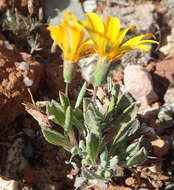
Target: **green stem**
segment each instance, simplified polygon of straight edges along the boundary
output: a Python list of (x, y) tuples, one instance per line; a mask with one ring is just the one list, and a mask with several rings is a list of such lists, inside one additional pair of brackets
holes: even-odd
[(69, 83), (65, 83), (65, 95), (68, 96)]

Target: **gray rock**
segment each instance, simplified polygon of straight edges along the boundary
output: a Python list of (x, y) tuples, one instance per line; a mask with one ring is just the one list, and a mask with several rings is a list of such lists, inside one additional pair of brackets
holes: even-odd
[(29, 64), (28, 63), (23, 61), (23, 63), (22, 61), (18, 67), (20, 70), (27, 71), (29, 70)]
[(49, 25), (56, 25), (61, 21), (62, 17), (63, 16), (57, 15), (57, 14), (55, 10), (56, 9), (60, 10), (61, 12), (64, 11), (69, 11), (75, 14), (78, 18), (82, 20), (84, 19), (84, 15), (81, 4), (79, 1), (80, 0), (52, 0), (50, 3), (50, 0), (46, 0), (45, 7), (45, 13), (47, 18), (51, 18), (50, 19)]
[(145, 68), (139, 65), (129, 65), (125, 68), (124, 73), (124, 82), (126, 91), (130, 93), (134, 98), (136, 100), (140, 102), (142, 106), (143, 105), (148, 105), (158, 100), (158, 98), (153, 88), (152, 82), (152, 78), (150, 74)]
[(85, 12), (94, 12), (95, 11), (97, 7), (97, 3), (96, 0), (87, 0), (85, 1), (84, 1), (83, 5)]

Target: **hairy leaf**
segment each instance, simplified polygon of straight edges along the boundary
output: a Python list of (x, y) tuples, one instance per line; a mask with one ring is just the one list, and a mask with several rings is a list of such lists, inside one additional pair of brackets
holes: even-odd
[(87, 135), (86, 140), (86, 149), (87, 153), (89, 156), (89, 157), (93, 164), (95, 164), (96, 159), (100, 151), (101, 147), (101, 139), (95, 134), (90, 133), (90, 134)]
[(85, 121), (85, 126), (86, 126), (90, 134), (91, 133), (98, 135), (96, 136), (101, 136), (101, 122), (99, 117), (98, 117), (92, 104), (89, 105), (91, 106), (89, 106), (87, 111), (86, 112), (84, 120), (85, 120), (84, 123)]
[(42, 132), (45, 139), (50, 143), (57, 146), (61, 146), (66, 149), (69, 150), (72, 148), (67, 138), (65, 137), (60, 133), (54, 130), (46, 128), (42, 128)]
[(71, 106), (68, 106), (65, 114), (65, 118), (64, 131), (67, 136), (70, 131), (72, 120), (72, 113)]
[(55, 123), (63, 127), (64, 127), (65, 117), (64, 111), (65, 112), (63, 108), (62, 108), (60, 104), (53, 100), (52, 100), (50, 104), (48, 104), (47, 108), (47, 112), (49, 115), (54, 117), (53, 120)]
[(144, 162), (147, 158), (147, 152), (145, 148), (143, 147), (135, 154), (134, 155), (134, 156), (129, 159), (126, 164), (127, 164), (128, 168), (129, 167), (137, 165), (143, 164)]
[(82, 102), (83, 99), (87, 89), (87, 82), (84, 82), (84, 83), (80, 91), (76, 101), (75, 108), (79, 107)]
[(62, 92), (59, 92), (59, 97), (61, 105), (65, 110), (70, 104), (69, 98)]

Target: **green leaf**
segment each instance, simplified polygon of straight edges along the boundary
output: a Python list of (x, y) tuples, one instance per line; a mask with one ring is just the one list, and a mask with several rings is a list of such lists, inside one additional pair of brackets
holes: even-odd
[(129, 128), (128, 137), (130, 137), (136, 134), (137, 132), (140, 128), (140, 122), (136, 119), (133, 121), (132, 121)]
[(129, 97), (131, 96), (127, 94), (123, 94), (123, 95), (119, 97), (116, 107), (115, 111), (114, 116), (119, 116), (117, 115), (123, 114), (121, 113), (134, 102), (132, 98), (133, 97)]
[(116, 129), (117, 133), (116, 137), (114, 138), (116, 139), (120, 136), (128, 125), (128, 124), (132, 123), (135, 119), (137, 115), (138, 109), (136, 105), (137, 104), (133, 104), (131, 105), (126, 109), (123, 111), (121, 115), (116, 118), (113, 122), (113, 127)]
[(115, 96), (112, 96), (108, 107), (107, 114), (111, 114), (109, 113), (113, 112), (114, 109), (116, 104), (116, 100)]
[(112, 173), (111, 170), (107, 169), (102, 173), (104, 173), (104, 177), (105, 179), (110, 178)]
[(126, 149), (126, 154), (130, 157), (131, 157), (137, 153), (143, 144), (143, 137), (141, 137), (135, 142), (130, 144)]
[(122, 142), (123, 141), (127, 139), (130, 132), (132, 122), (133, 122), (137, 114), (138, 109), (136, 105), (137, 104), (132, 104), (114, 121), (115, 135), (114, 140), (113, 142), (110, 150), (111, 152), (116, 151), (116, 150)]
[(90, 179), (98, 179), (103, 180), (104, 178), (100, 175), (98, 175), (94, 172), (88, 169), (84, 169), (82, 172), (82, 174), (85, 178), (89, 180)]
[(103, 161), (108, 161), (108, 156), (109, 156), (107, 147), (105, 146), (103, 150), (100, 155), (100, 159), (101, 163)]
[(53, 116), (54, 116), (53, 121), (57, 124), (63, 127), (64, 127), (65, 117), (65, 112), (63, 108), (62, 108), (60, 104), (53, 100), (52, 100), (50, 104), (48, 104), (47, 109), (47, 111), (48, 115)]
[(79, 107), (82, 102), (83, 99), (87, 89), (87, 82), (84, 82), (84, 83), (80, 91), (76, 101), (75, 108)]
[(80, 121), (73, 115), (72, 118), (72, 123), (78, 130), (79, 134), (85, 134), (85, 131), (83, 123)]
[(75, 108), (73, 111), (73, 113), (78, 120), (83, 120), (83, 111), (79, 108)]
[(114, 167), (114, 166), (118, 165), (119, 161), (119, 156), (117, 155), (113, 157), (109, 162), (110, 167)]
[(84, 140), (80, 140), (79, 144), (79, 148), (83, 151), (87, 150), (86, 149), (86, 146)]
[(94, 104), (90, 104), (87, 109), (86, 113), (84, 115), (84, 120), (85, 126), (90, 133), (93, 133), (99, 136), (101, 136), (101, 132), (103, 120), (103, 116), (101, 114), (93, 105)]
[(95, 134), (94, 134), (91, 133), (87, 135), (86, 140), (86, 150), (89, 157), (92, 163), (92, 164), (96, 164), (96, 159), (100, 151), (101, 147), (101, 139)]
[(66, 149), (69, 150), (72, 148), (67, 138), (65, 137), (60, 133), (54, 130), (47, 128), (42, 128), (42, 132), (45, 139), (50, 143), (57, 146), (61, 146)]
[(120, 85), (115, 85), (112, 87), (111, 94), (113, 96), (118, 97), (120, 90)]
[(70, 102), (68, 96), (67, 96), (62, 92), (59, 91), (59, 96), (60, 102), (62, 107), (66, 110), (66, 109), (70, 104)]
[(134, 166), (137, 165), (143, 164), (144, 162), (147, 158), (147, 152), (145, 148), (143, 147), (135, 154), (134, 155), (134, 156), (129, 159), (126, 163), (128, 167)]
[(84, 98), (83, 101), (83, 113), (85, 114), (88, 109), (89, 104), (90, 106), (91, 100), (88, 98)]
[(68, 106), (65, 114), (65, 118), (64, 131), (66, 135), (68, 135), (70, 131), (71, 125), (72, 121), (71, 123), (72, 119), (72, 111), (71, 106)]
[(108, 164), (108, 158), (109, 156), (108, 151), (106, 145), (105, 147), (101, 153), (100, 156), (100, 160), (102, 168), (106, 168)]
[(72, 123), (78, 130), (79, 134), (85, 134), (85, 128), (83, 122), (83, 113), (81, 109), (77, 108), (73, 110), (72, 111)]

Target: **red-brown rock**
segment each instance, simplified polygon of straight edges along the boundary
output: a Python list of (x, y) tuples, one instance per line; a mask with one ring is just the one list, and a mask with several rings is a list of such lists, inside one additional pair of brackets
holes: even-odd
[(3, 36), (0, 36), (0, 125), (1, 127), (6, 125), (13, 121), (17, 116), (23, 113), (24, 113), (24, 106), (21, 104), (26, 101), (31, 101), (31, 99), (29, 94), (26, 87), (30, 88), (32, 93), (35, 94), (39, 84), (42, 71), (40, 64), (32, 57), (28, 54), (24, 53), (20, 53), (16, 48), (11, 45), (5, 40)]
[(153, 82), (155, 90), (159, 97), (162, 99), (170, 83), (174, 83), (174, 56), (173, 58), (169, 58), (165, 60), (154, 63), (155, 67), (155, 71), (152, 74)]
[(170, 147), (169, 143), (162, 139), (158, 139), (151, 141), (152, 146), (154, 155), (155, 155), (159, 157), (161, 157), (169, 153), (169, 149)]

